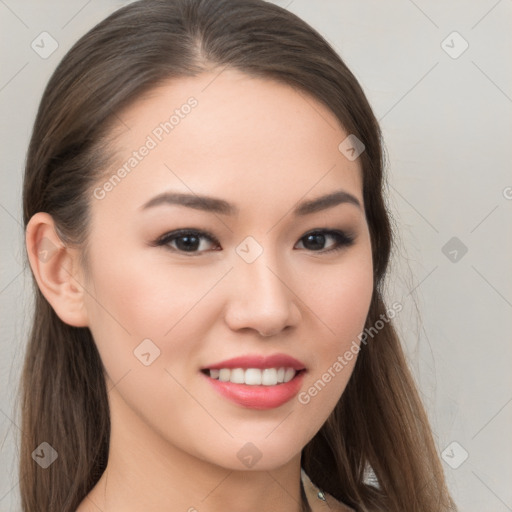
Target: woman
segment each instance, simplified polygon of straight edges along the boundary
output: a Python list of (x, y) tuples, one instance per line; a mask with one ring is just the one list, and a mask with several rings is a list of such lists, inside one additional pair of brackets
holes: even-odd
[(385, 305), (381, 294), (393, 238), (383, 196), (383, 166), (379, 127), (361, 87), (341, 59), (317, 32), (286, 10), (259, 0), (145, 0), (120, 9), (83, 36), (67, 54), (51, 78), (42, 99), (29, 148), (24, 185), (24, 216), (28, 256), (36, 284), (36, 310), (23, 373), (21, 490), (23, 510), (95, 511), (176, 510), (273, 510), (454, 511), (429, 425), (391, 320), (402, 304)]

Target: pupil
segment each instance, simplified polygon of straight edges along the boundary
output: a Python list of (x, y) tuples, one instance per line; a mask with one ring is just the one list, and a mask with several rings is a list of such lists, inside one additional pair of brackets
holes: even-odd
[[(309, 247), (312, 248), (322, 248), (325, 242), (325, 236), (322, 234), (312, 234), (307, 236), (307, 242), (308, 242), (313, 239), (313, 247)], [(317, 241), (317, 243), (314, 242), (315, 238)]]
[[(177, 243), (178, 248), (184, 250), (193, 250), (198, 248), (198, 237), (197, 237), (193, 235), (186, 235), (179, 238), (178, 238), (176, 243)], [(180, 241), (184, 241), (184, 243), (180, 243)]]

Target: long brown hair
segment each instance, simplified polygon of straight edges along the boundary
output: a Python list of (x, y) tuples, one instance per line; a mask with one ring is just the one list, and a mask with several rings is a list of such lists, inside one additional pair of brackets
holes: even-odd
[[(280, 81), (321, 101), (334, 113), (347, 132), (356, 135), (366, 146), (361, 158), (365, 212), (371, 236), (374, 271), (374, 289), (366, 326), (373, 326), (386, 311), (381, 292), (393, 243), (390, 218), (383, 196), (385, 188), (380, 128), (358, 81), (321, 35), (293, 14), (264, 0), (140, 0), (115, 12), (83, 36), (65, 56), (50, 79), (41, 100), (28, 151), (23, 190), (24, 226), (37, 211), (50, 213), (64, 242), (86, 249), (92, 188), (109, 165), (113, 152), (109, 137), (119, 120), (118, 113), (155, 86), (174, 77), (193, 76), (208, 70), (230, 67), (254, 76)], [(392, 511), (425, 512), (456, 510), (444, 482), (443, 471), (425, 412), (405, 360), (396, 331), (389, 320), (369, 343), (363, 346), (346, 389), (327, 422), (302, 451), (302, 467), (317, 486), (359, 511)], [(62, 322), (35, 285), (35, 313), (21, 381), (22, 434), (20, 460), (20, 490), (24, 512), (51, 511), (74, 512), (104, 471), (108, 458), (110, 418), (102, 364), (89, 328), (74, 328)], [(58, 448), (59, 460), (44, 471), (32, 460), (31, 453), (43, 440)], [(367, 481), (367, 470), (372, 469), (378, 484)]]

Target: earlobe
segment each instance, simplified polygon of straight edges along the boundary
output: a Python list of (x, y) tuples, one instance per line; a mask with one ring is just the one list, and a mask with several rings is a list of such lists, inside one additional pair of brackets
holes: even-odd
[(55, 228), (55, 223), (49, 214), (42, 212), (38, 212), (30, 220), (27, 226), (25, 235), (28, 256), (31, 268), (39, 288), (61, 320), (67, 324), (77, 327), (83, 327), (88, 325), (84, 296), (85, 291), (82, 285), (81, 272), (78, 250), (66, 246), (60, 238)]

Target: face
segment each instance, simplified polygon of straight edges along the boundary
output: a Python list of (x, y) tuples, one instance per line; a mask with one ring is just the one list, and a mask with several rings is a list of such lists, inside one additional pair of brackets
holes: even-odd
[[(337, 147), (348, 136), (332, 113), (318, 101), (285, 85), (228, 71), (175, 80), (159, 87), (118, 116), (124, 121), (115, 141), (118, 161), (91, 192), (91, 233), (89, 238), (86, 307), (89, 325), (105, 368), (112, 418), (112, 435), (140, 439), (161, 451), (177, 452), (230, 469), (272, 469), (293, 459), (321, 427), (343, 393), (357, 358), (358, 334), (363, 330), (373, 290), (371, 244), (364, 212), (360, 160), (349, 161)], [(315, 204), (310, 201), (338, 192), (336, 199)], [(353, 358), (343, 357), (352, 348)]]

